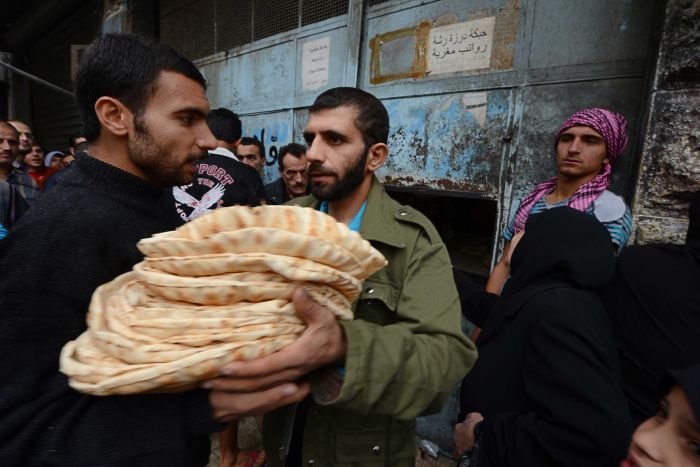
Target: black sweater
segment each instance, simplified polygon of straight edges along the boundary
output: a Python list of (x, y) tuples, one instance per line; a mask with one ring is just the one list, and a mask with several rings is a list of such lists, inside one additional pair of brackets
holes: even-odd
[(141, 179), (84, 154), (77, 158), (70, 177), (64, 177), (56, 188), (37, 202), (0, 244), (0, 323), (0, 465), (204, 465), (208, 456), (208, 434), (221, 428), (212, 420), (206, 392), (199, 390), (183, 393), (104, 397), (100, 398), (79, 394), (68, 386), (66, 377), (58, 371), (59, 354), (63, 345), (81, 334), (86, 328), (85, 318), (92, 292), (100, 285), (127, 271), (142, 258), (135, 245), (138, 240), (161, 230), (157, 208), (161, 190)]

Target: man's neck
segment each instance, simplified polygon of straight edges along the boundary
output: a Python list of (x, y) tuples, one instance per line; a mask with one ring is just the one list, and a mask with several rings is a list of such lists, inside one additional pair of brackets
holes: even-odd
[(589, 175), (584, 177), (576, 178), (570, 178), (559, 174), (556, 185), (553, 191), (546, 196), (546, 201), (550, 204), (558, 203), (567, 199), (574, 195), (580, 186), (591, 181), (595, 178), (596, 174)]
[(5, 165), (5, 164), (0, 165), (0, 180), (6, 180), (9, 175), (13, 170), (13, 167), (11, 163), (9, 165)]
[(91, 143), (87, 151), (90, 156), (101, 161), (111, 165), (138, 177), (148, 180), (144, 173), (135, 165), (131, 161), (127, 154), (127, 150), (125, 145), (116, 144), (112, 144), (108, 141), (99, 140), (94, 143)]
[(334, 201), (328, 203), (328, 214), (335, 218), (339, 222), (346, 224), (346, 225), (350, 223), (359, 211), (363, 204), (366, 200), (372, 183), (372, 175), (369, 175), (355, 191), (348, 196), (340, 200)]

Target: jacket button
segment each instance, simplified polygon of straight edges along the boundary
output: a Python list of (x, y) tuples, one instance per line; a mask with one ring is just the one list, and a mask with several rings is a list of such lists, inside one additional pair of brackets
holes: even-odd
[(316, 462), (312, 459), (311, 458), (308, 462), (309, 465), (314, 465), (315, 463)]
[(379, 455), (381, 453), (381, 449), (380, 446), (374, 446), (372, 449), (372, 454), (375, 455)]
[(373, 288), (369, 287), (364, 291), (368, 294), (373, 294), (374, 290)]

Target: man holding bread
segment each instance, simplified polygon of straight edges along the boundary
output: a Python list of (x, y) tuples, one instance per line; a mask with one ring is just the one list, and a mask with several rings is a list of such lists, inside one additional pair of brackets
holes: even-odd
[[(0, 282), (0, 382), (0, 466), (58, 465), (73, 466), (202, 466), (209, 460), (209, 435), (225, 427), (219, 422), (256, 414), (303, 399), (308, 392), (308, 383), (285, 383), (245, 392), (193, 390), (174, 394), (149, 394), (97, 397), (80, 394), (71, 388), (58, 367), (61, 348), (85, 331), (88, 306), (95, 288), (128, 271), (143, 258), (135, 246), (139, 240), (162, 230), (157, 203), (164, 187), (191, 183), (198, 162), (217, 144), (205, 121), (209, 110), (204, 78), (193, 64), (166, 45), (130, 34), (108, 34), (97, 39), (84, 55), (76, 80), (76, 94), (89, 146), (86, 154), (77, 154), (71, 178), (64, 177), (50, 193), (40, 199), (0, 243), (0, 266), (6, 274)], [(72, 248), (55, 248), (67, 238), (79, 238)]]
[(298, 340), (276, 353), (251, 362), (235, 362), (223, 367), (223, 377), (207, 382), (205, 386), (223, 391), (261, 390), (289, 381), (310, 381), (312, 397), (264, 416), (264, 442), (270, 466), (316, 465), (321, 466), (414, 466), (416, 449), (414, 421), (417, 416), (439, 411), (451, 391), (475, 362), (476, 348), (460, 331), (460, 308), (447, 251), (434, 226), (420, 212), (392, 201), (374, 174), (386, 162), (389, 125), (387, 110), (375, 96), (355, 88), (333, 88), (319, 95), (309, 110), (309, 119), (304, 134), (313, 193), (291, 203), (323, 211), (358, 232), (388, 259), (388, 266), (369, 277), (354, 308), (354, 321), (337, 322), (330, 311), (311, 301), (298, 289), (294, 298), (297, 311), (310, 327)]

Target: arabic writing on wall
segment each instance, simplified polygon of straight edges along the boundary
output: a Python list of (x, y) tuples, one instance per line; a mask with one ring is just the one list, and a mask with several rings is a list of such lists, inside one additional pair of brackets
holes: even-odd
[(315, 90), (325, 86), (328, 82), (328, 77), (330, 50), (330, 35), (322, 38), (304, 43), (302, 54), (302, 81), (304, 90)]
[(458, 72), (469, 70), (489, 68), (493, 41), (493, 34), (495, 23), (495, 16), (433, 28), (430, 32), (428, 44), (428, 72), (432, 74)]

